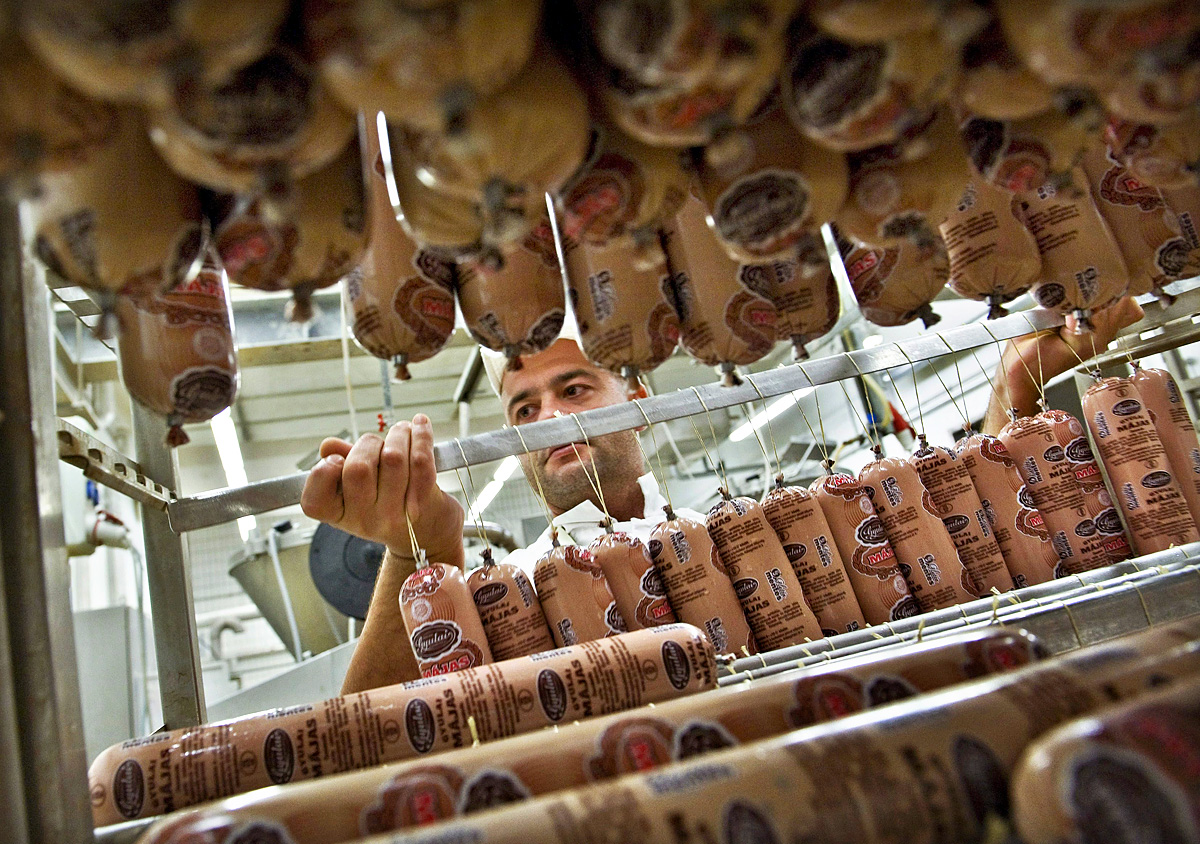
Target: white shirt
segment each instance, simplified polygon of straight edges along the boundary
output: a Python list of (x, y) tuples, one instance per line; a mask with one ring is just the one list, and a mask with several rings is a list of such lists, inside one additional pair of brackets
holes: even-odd
[[(602, 526), (604, 514), (591, 500), (585, 500), (554, 519), (560, 545), (572, 544), (585, 546), (605, 532)], [(643, 517), (614, 523), (613, 529), (647, 542), (654, 527), (667, 520), (663, 507), (668, 503), (661, 493), (652, 473), (646, 473), (637, 480), (644, 496)], [(552, 548), (549, 527), (533, 543), (508, 555), (503, 561), (519, 566), (532, 581), (536, 561)], [(675, 508), (676, 516), (693, 519), (704, 525), (706, 516), (696, 511), (685, 508)]]

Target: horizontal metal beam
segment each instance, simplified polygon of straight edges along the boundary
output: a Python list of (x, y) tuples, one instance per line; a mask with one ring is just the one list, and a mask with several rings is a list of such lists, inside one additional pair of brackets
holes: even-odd
[(130, 498), (156, 510), (166, 510), (168, 503), (177, 497), (172, 490), (148, 477), (137, 462), (66, 421), (57, 419), (58, 454), (61, 460), (81, 469), (86, 477), (111, 488)]
[[(642, 426), (647, 422), (660, 423), (851, 378), (994, 343), (1064, 324), (1060, 314), (1040, 309), (1011, 315), (984, 323), (972, 323), (940, 332), (932, 332), (895, 343), (793, 364), (744, 377), (740, 386), (707, 385), (651, 397), (637, 402), (627, 402), (521, 426), (520, 433), (510, 427), (435, 445), (435, 463), (439, 472), (489, 462), (530, 450), (535, 451)], [(308, 473), (300, 473), (233, 488), (226, 488), (175, 501), (167, 507), (171, 525), (178, 533), (208, 527), (298, 503)]]

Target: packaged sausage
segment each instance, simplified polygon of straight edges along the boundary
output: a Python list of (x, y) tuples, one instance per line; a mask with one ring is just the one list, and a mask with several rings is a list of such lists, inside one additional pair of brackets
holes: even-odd
[(967, 114), (961, 116), (959, 131), (973, 170), (988, 183), (1007, 192), (1021, 194), (1041, 188), (1048, 183), (1054, 188), (1067, 184), (1082, 152), (1093, 142), (1100, 128), (1100, 115), (1087, 101), (1071, 101), (1066, 107), (1056, 106), (1027, 118), (1002, 120)]
[[(1187, 250), (1187, 267), (1189, 272), (1200, 260), (1200, 183), (1199, 179), (1194, 184), (1180, 188), (1164, 188), (1159, 191), (1166, 205), (1167, 213), (1166, 220), (1171, 229), (1183, 242)], [(1171, 296), (1163, 297), (1161, 291), (1156, 291), (1160, 300), (1171, 301)]]
[(654, 565), (646, 545), (627, 533), (608, 530), (589, 544), (588, 550), (601, 570), (614, 596), (618, 610), (631, 630), (677, 622), (676, 615), (670, 604), (663, 579)]
[(1194, 522), (1200, 526), (1200, 442), (1179, 387), (1169, 372), (1161, 369), (1140, 367), (1135, 364), (1131, 379), (1146, 410), (1150, 413), (1157, 434), (1164, 447), (1173, 475), (1179, 483)]
[(796, 259), (752, 265), (748, 272), (759, 273), (766, 279), (767, 296), (777, 309), (777, 333), (780, 338), (791, 338), (794, 359), (806, 359), (809, 355), (804, 345), (832, 331), (841, 314), (841, 301), (836, 278), (820, 230), (807, 231), (798, 242)]
[(961, 462), (967, 469), (1001, 551), (1015, 587), (1019, 588), (1044, 582), (1059, 576), (1059, 557), (1050, 541), (1049, 531), (1007, 448), (999, 438), (983, 434), (972, 434), (959, 441), (957, 453)]
[(1011, 790), (1014, 822), (1022, 840), (1031, 844), (1048, 844), (1061, 841), (1196, 841), (1200, 806), (1195, 765), (1200, 753), (1200, 678), (1194, 677), (1059, 727), (1029, 745), (1013, 773)]
[(929, 493), (936, 511), (950, 535), (960, 560), (971, 576), (981, 594), (988, 594), (994, 589), (1002, 593), (1012, 588), (1013, 580), (968, 469), (955, 452), (945, 447), (929, 445), (925, 436), (920, 434), (918, 448), (909, 460)]
[(954, 84), (959, 64), (958, 49), (927, 29), (877, 44), (854, 44), (819, 34), (796, 33), (789, 46), (789, 53), (781, 74), (781, 99), (789, 117), (808, 137), (832, 149), (850, 152), (896, 142), (915, 127), (924, 125), (937, 105), (946, 99)]
[(490, 550), (484, 550), (484, 564), (470, 573), (467, 583), (480, 618), (490, 651), (497, 661), (506, 660), (551, 650), (555, 645), (538, 596), (523, 571), (517, 566), (507, 563), (493, 563)]
[(1119, 77), (1098, 93), (1108, 112), (1114, 118), (1141, 124), (1168, 125), (1185, 120), (1200, 98), (1200, 64), (1192, 57), (1176, 57), (1169, 63), (1137, 62)]
[(732, 584), (705, 525), (688, 518), (678, 517), (669, 506), (665, 508), (667, 520), (655, 526), (647, 543), (647, 548), (665, 586), (671, 605), (681, 620), (697, 627), (705, 632), (717, 653), (753, 654), (758, 652), (758, 647)]
[(957, 205), (971, 171), (948, 110), (943, 108), (919, 133), (899, 143), (874, 148), (849, 156), (849, 189), (846, 201), (837, 216), (839, 228), (848, 235), (875, 246), (897, 248), (907, 243), (928, 250), (938, 238), (938, 227)]
[(189, 442), (182, 424), (205, 422), (232, 405), (238, 388), (239, 376), (227, 281), (211, 250), (205, 250), (198, 273), (190, 280), (180, 280), (167, 290), (162, 271), (152, 273), (149, 279), (137, 280), (135, 286), (150, 292), (119, 297), (115, 310), (120, 326), (118, 357), (122, 382), (132, 398), (166, 419), (169, 429), (165, 443), (173, 447)]
[(706, 222), (706, 208), (696, 195), (691, 194), (678, 213), (667, 225), (663, 233), (663, 245), (670, 273), (671, 291), (681, 326), (680, 343), (689, 354), (707, 365), (720, 367), (726, 384), (738, 383), (735, 367), (756, 362), (771, 350), (776, 339), (777, 311), (769, 299), (760, 275), (731, 260)]
[(947, 285), (960, 296), (989, 303), (988, 319), (1007, 314), (1003, 305), (1027, 291), (1038, 278), (1041, 270), (1041, 260), (1036, 241), (1024, 223), (1022, 205), (1017, 197), (991, 185), (976, 175), (971, 178), (956, 207), (938, 227), (945, 245), (949, 263)]
[(809, 490), (795, 486), (785, 486), (780, 475), (773, 489), (763, 498), (762, 510), (781, 543), (810, 607), (820, 623), (823, 634), (829, 636), (860, 629), (867, 624), (852, 587), (843, 562), (822, 509)]
[(399, 380), (409, 380), (408, 364), (429, 359), (444, 347), (454, 330), (455, 317), (454, 288), (456, 274), (453, 262), (431, 250), (420, 249), (409, 237), (397, 220), (390, 201), (380, 151), (378, 130), (375, 121), (360, 119), (367, 198), (369, 239), (360, 264), (344, 280), (348, 303), (352, 313), (352, 331), (359, 344), (376, 357), (394, 362)]
[(548, 46), (534, 51), (532, 60), (502, 89), (473, 103), (468, 121), (455, 132), (409, 131), (397, 140), (404, 142), (423, 182), (442, 193), (472, 202), (481, 218), (483, 239), (489, 245), (500, 249), (523, 238), (546, 217), (545, 193), (558, 191), (584, 160), (591, 138), (588, 104), (583, 91)]
[(1118, 299), (1125, 294), (1129, 283), (1129, 273), (1112, 233), (1099, 213), (1087, 187), (1086, 176), (1080, 168), (1075, 168), (1071, 185), (1060, 189), (1048, 183), (1022, 195), (1025, 223), (1037, 241), (1042, 260), (1042, 273), (1031, 294), (1040, 306), (1075, 316), (1079, 331), (1089, 330), (1088, 313)]
[(1200, 158), (1200, 106), (1192, 106), (1179, 121), (1166, 125), (1151, 125), (1111, 119), (1105, 128), (1105, 138), (1110, 153), (1117, 162), (1128, 169), (1138, 181), (1146, 185), (1163, 189), (1194, 187), (1197, 181), (1196, 168)]
[(480, 666), (493, 661), (487, 638), (470, 589), (462, 572), (458, 567), (439, 563), (433, 563), (418, 569), (405, 580), (400, 591), (400, 607), (406, 631), (423, 678)]
[(118, 125), (118, 113), (116, 107), (89, 99), (66, 85), (34, 56), (15, 33), (6, 32), (0, 24), (0, 119), (7, 128), (0, 142), (0, 178), (9, 179), (17, 177), (25, 180), (24, 193), (36, 193), (38, 173), (46, 170), (55, 171), (70, 167), (87, 158), (110, 139)]
[(271, 46), (289, 8), (285, 0), (227, 4), (206, 0), (175, 0), (169, 3), (119, 3), (110, 5), (70, 0), (63, 2), (34, 2), (22, 8), (21, 25), (25, 39), (54, 71), (76, 89), (96, 99), (143, 104), (163, 102), (177, 79), (219, 81), (258, 58)]
[(534, 584), (556, 646), (562, 647), (618, 635), (628, 629), (603, 572), (590, 551), (573, 545), (560, 546), (555, 539), (555, 546), (537, 561), (534, 571)]
[(42, 175), (40, 195), (31, 204), (34, 253), (63, 280), (99, 293), (98, 300), (105, 315), (98, 327), (103, 335), (110, 329), (115, 293), (145, 293), (173, 278), (176, 265), (193, 258), (201, 212), (196, 188), (180, 179), (165, 166), (149, 142), (143, 117), (134, 109), (125, 108), (112, 112), (112, 121), (102, 140), (82, 151), (87, 154), (69, 169)]
[(467, 259), (458, 264), (456, 293), (461, 311), (469, 333), (480, 345), (506, 354), (510, 369), (521, 368), (520, 355), (537, 353), (550, 346), (557, 339), (565, 318), (565, 301), (562, 278), (548, 216), (543, 215), (539, 223), (521, 242), (510, 245), (501, 251), (502, 259), (498, 265), (485, 256)]
[(716, 687), (716, 669), (712, 647), (700, 631), (688, 625), (671, 625), (629, 633), (615, 638), (330, 699), (162, 733), (113, 745), (98, 756), (89, 770), (94, 822), (98, 826), (167, 812), (270, 785), (322, 777), (471, 745), (474, 739), (486, 742), (588, 717), (608, 714)]
[(856, 477), (847, 474), (830, 472), (813, 482), (810, 488), (829, 525), (832, 537), (845, 566), (848, 577), (866, 621), (870, 624), (882, 624), (919, 614), (920, 607), (913, 596), (874, 506)]
[(949, 276), (949, 263), (945, 247), (937, 233), (928, 249), (904, 242), (897, 248), (874, 247), (858, 241), (847, 240), (839, 231), (838, 240), (840, 256), (862, 314), (868, 321), (881, 326), (904, 325), (918, 318), (927, 329), (941, 320), (930, 304), (946, 284)]
[(917, 471), (908, 461), (897, 458), (884, 458), (877, 446), (875, 460), (860, 470), (859, 481), (874, 507), (914, 597), (924, 613), (972, 600), (979, 596), (980, 589), (960, 559), (950, 535), (929, 492), (922, 483)]
[(452, 130), (470, 121), (472, 103), (503, 88), (527, 64), (535, 43), (542, 9), (541, 0), (446, 2), (425, 10), (414, 4), (369, 0), (353, 3), (305, 3), (305, 26), (309, 41), (319, 52), (321, 79), (349, 112), (386, 112), (387, 119), (437, 131)]
[(742, 129), (733, 154), (719, 157), (706, 153), (698, 170), (698, 183), (716, 234), (732, 258), (747, 263), (793, 259), (800, 240), (836, 215), (846, 198), (848, 173), (845, 156), (803, 137), (777, 106)]
[(232, 78), (201, 84), (179, 84), (167, 104), (150, 112), (151, 136), (159, 153), (176, 172), (192, 181), (222, 193), (259, 194), (286, 207), (292, 182), (328, 167), (346, 148), (355, 134), (354, 119), (335, 103), (315, 77), (311, 66), (295, 51), (279, 45), (254, 62), (238, 69)]
[(332, 164), (294, 183), (289, 209), (281, 215), (275, 204), (257, 196), (226, 198), (227, 209), (221, 213), (215, 231), (215, 243), (232, 281), (241, 285), (262, 290), (291, 290), (293, 298), (288, 307), (288, 316), (292, 321), (305, 322), (313, 318), (312, 291), (335, 284), (358, 265), (366, 245), (367, 235), (363, 173), (357, 148), (349, 148)]
[(909, 34), (930, 30), (937, 24), (941, 10), (937, 3), (924, 0), (915, 3), (902, 0), (815, 0), (808, 5), (807, 12), (817, 26), (834, 37), (853, 43), (872, 43), (883, 42)]
[(967, 113), (997, 121), (1018, 120), (1034, 117), (1050, 110), (1054, 103), (1054, 89), (1028, 68), (1010, 48), (998, 20), (993, 15), (989, 22), (964, 45), (962, 61), (963, 67), (955, 92), (955, 99)]
[(1088, 177), (1097, 209), (1107, 224), (1120, 250), (1130, 275), (1129, 293), (1139, 295), (1153, 291), (1161, 293), (1164, 286), (1180, 278), (1189, 277), (1200, 271), (1200, 254), (1193, 255), (1192, 246), (1177, 228), (1172, 226), (1173, 216), (1158, 189), (1141, 183), (1124, 167), (1112, 161), (1101, 146), (1095, 146), (1085, 154), (1081, 164)]
[[(1081, 489), (1087, 516), (1076, 528), (1076, 535), (1085, 538), (1085, 543), (1098, 542), (1103, 548), (1109, 563), (1120, 562), (1132, 556), (1132, 550), (1124, 529), (1080, 421), (1066, 411), (1050, 408), (1039, 414), (1047, 419)], [(1096, 533), (1091, 533), (1088, 520)]]
[(724, 499), (711, 508), (706, 519), (708, 529), (760, 648), (764, 651), (823, 637), (819, 622), (807, 602), (799, 582), (780, 541), (766, 518), (761, 506), (751, 498), (731, 498), (725, 490), (721, 490)]
[(1200, 662), (1196, 648), (1187, 646), (1148, 661), (1136, 648), (1117, 641), (899, 703), (702, 758), (493, 810), (486, 817), (461, 819), (430, 830), (385, 839), (400, 844), (469, 840), (489, 844), (538, 840), (577, 842), (592, 840), (596, 830), (608, 830), (616, 840), (634, 840), (648, 844), (677, 844), (680, 840), (763, 841), (819, 841), (831, 844), (882, 844), (889, 841), (975, 841), (1009, 815), (1008, 780), (1024, 748), (1052, 728), (1118, 700), (1134, 698), (1162, 683), (1183, 683), (1194, 677)]
[(1091, 385), (1082, 396), (1083, 412), (1129, 529), (1129, 536), (1136, 554), (1141, 555), (1200, 540), (1200, 535), (1148, 409), (1143, 403), (1137, 387), (1130, 378), (1102, 378)]
[(295, 783), (284, 789), (268, 789), (164, 819), (146, 833), (140, 844), (183, 844), (196, 832), (218, 836), (255, 826), (283, 831), (294, 844), (328, 844), (428, 824), (627, 774), (641, 772), (778, 735), (795, 728), (832, 720), (959, 682), (1013, 670), (1033, 663), (1040, 657), (1038, 643), (1023, 633), (994, 629), (929, 639), (904, 649), (859, 656), (723, 688), (697, 698), (665, 702), (647, 709), (595, 718), (559, 730), (551, 742), (543, 734), (513, 737), (485, 748), (465, 748), (441, 753), (436, 760), (414, 760), (337, 777), (335, 788), (324, 782)]

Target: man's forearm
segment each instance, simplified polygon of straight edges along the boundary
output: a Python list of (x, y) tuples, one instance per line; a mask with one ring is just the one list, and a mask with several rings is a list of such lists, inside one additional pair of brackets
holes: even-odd
[(399, 593), (404, 581), (416, 568), (415, 560), (394, 554), (389, 550), (385, 554), (376, 582), (365, 622), (350, 662), (342, 687), (342, 693), (346, 694), (417, 679), (420, 675), (416, 660), (408, 641), (399, 605)]

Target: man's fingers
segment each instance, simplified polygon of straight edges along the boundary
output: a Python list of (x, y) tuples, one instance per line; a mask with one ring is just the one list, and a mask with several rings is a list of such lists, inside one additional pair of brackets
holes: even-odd
[(354, 445), (346, 458), (342, 471), (343, 498), (347, 513), (353, 516), (365, 515), (375, 504), (378, 492), (377, 483), (380, 453), (383, 445), (383, 439), (374, 434), (364, 434)]
[(390, 511), (402, 511), (405, 497), (410, 480), (410, 460), (411, 424), (407, 422), (399, 422), (391, 427), (385, 437), (379, 459), (378, 494), (377, 503)]
[(432, 426), (428, 417), (423, 414), (416, 414), (411, 425), (412, 436), (410, 452), (409, 481), (410, 497), (423, 498), (429, 494), (436, 485), (436, 470), (434, 462)]
[(331, 437), (327, 437), (320, 443), (319, 454), (321, 458), (326, 458), (335, 454), (339, 455), (343, 458), (348, 456), (352, 448), (351, 444), (339, 438)]
[(309, 517), (324, 522), (334, 524), (341, 520), (344, 514), (344, 504), (340, 488), (344, 458), (335, 454), (319, 462), (309, 474), (302, 493), (301, 504), (303, 512)]

